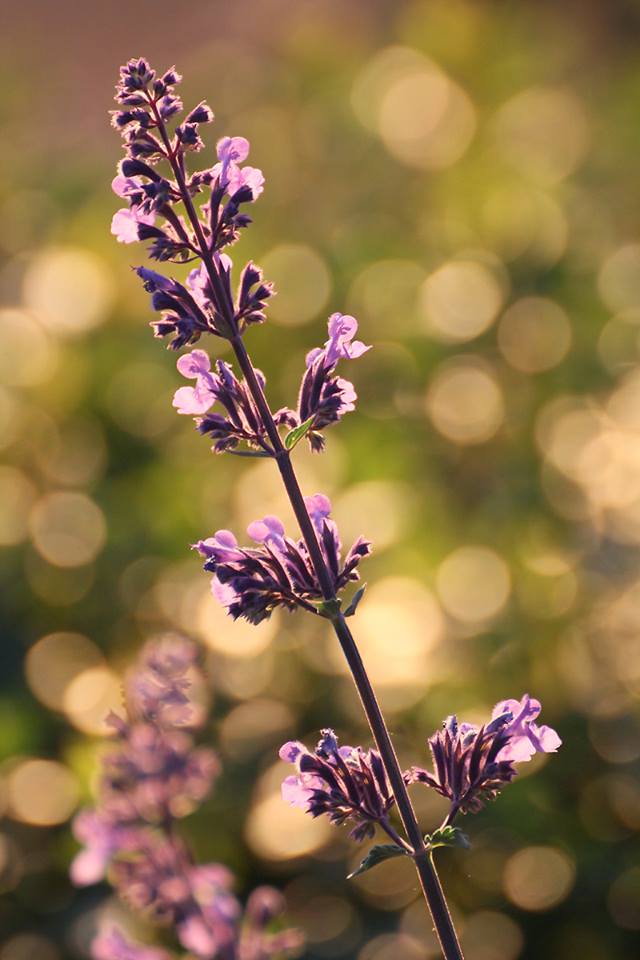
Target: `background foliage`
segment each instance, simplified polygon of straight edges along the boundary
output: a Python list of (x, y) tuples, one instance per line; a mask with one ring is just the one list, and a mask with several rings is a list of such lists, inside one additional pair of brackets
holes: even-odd
[[(74, 892), (65, 878), (73, 843), (67, 820), (89, 792), (105, 711), (118, 703), (121, 673), (144, 638), (174, 629), (203, 641), (212, 689), (211, 739), (219, 745), (226, 771), (209, 805), (185, 825), (202, 858), (224, 859), (239, 872), (244, 889), (266, 880), (282, 885), (309, 940), (308, 957), (419, 960), (437, 955), (409, 864), (393, 861), (350, 883), (343, 879), (358, 855), (341, 833), (281, 805), (276, 747), (330, 722), (348, 742), (367, 742), (358, 703), (331, 636), (322, 625), (298, 615), (250, 629), (224, 620), (188, 544), (222, 526), (238, 529), (267, 512), (288, 513), (270, 465), (216, 457), (170, 406), (178, 381), (173, 358), (150, 336), (148, 303), (129, 267), (143, 252), (114, 244), (107, 227), (117, 204), (108, 187), (121, 147), (106, 118), (118, 65), (131, 55), (145, 55), (161, 70), (175, 61), (194, 101), (206, 96), (217, 113), (215, 132), (248, 136), (268, 184), (237, 255), (255, 258), (279, 289), (268, 326), (249, 333), (250, 349), (267, 376), (273, 408), (291, 401), (305, 351), (323, 341), (325, 316), (335, 308), (354, 313), (374, 350), (352, 369), (360, 410), (332, 432), (324, 458), (296, 452), (305, 491), (330, 493), (345, 542), (362, 531), (376, 544), (355, 629), (406, 764), (424, 761), (425, 738), (452, 710), (472, 721), (499, 699), (531, 691), (566, 742), (559, 757), (537, 759), (498, 802), (468, 823), (473, 851), (441, 854), (442, 872), (472, 960), (544, 957), (620, 960), (636, 956), (640, 909), (636, 830), (640, 822), (639, 613), (640, 475), (640, 193), (637, 181), (640, 8), (636, 2), (511, 3), (434, 0), (356, 3), (259, 0), (240, 2), (89, 4), (24, 0), (3, 10), (0, 186), (0, 446), (0, 537), (3, 575), (0, 824), (1, 960), (52, 960), (83, 956), (95, 926), (120, 913), (106, 889)], [(414, 789), (426, 830), (436, 824), (440, 807)]]

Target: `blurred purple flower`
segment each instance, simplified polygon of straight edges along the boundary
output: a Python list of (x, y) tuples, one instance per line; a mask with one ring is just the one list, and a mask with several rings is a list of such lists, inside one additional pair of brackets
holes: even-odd
[(98, 935), (91, 944), (91, 954), (94, 960), (170, 960), (170, 955), (166, 950), (133, 943), (125, 938), (121, 931), (116, 928), (112, 928), (108, 932)]
[(455, 813), (478, 812), (487, 800), (494, 799), (506, 783), (510, 782), (517, 774), (515, 763), (529, 760), (535, 752), (555, 752), (562, 743), (556, 732), (547, 727), (538, 728), (532, 721), (540, 713), (540, 703), (525, 695), (521, 701), (511, 700), (502, 701), (494, 707), (491, 721), (480, 727), (467, 723), (459, 723), (455, 715), (448, 717), (440, 731), (427, 740), (433, 759), (433, 772), (414, 766), (404, 774), (407, 783), (419, 782), (431, 787), (451, 801), (450, 819)]
[(328, 324), (329, 337), (323, 348), (315, 348), (306, 355), (306, 370), (301, 381), (296, 412), (285, 407), (275, 414), (276, 422), (294, 428), (312, 419), (306, 435), (313, 450), (319, 451), (324, 448), (325, 441), (320, 431), (327, 426), (340, 420), (346, 413), (354, 410), (357, 394), (349, 381), (333, 375), (339, 359), (356, 359), (371, 348), (360, 341), (353, 341), (358, 325), (354, 317), (335, 313), (330, 318)]
[(379, 754), (376, 750), (364, 751), (361, 747), (339, 746), (335, 735), (331, 729), (321, 731), (321, 738), (313, 754), (300, 742), (292, 741), (284, 744), (279, 753), (281, 759), (296, 766), (297, 774), (286, 778), (282, 785), (283, 799), (316, 817), (326, 814), (332, 823), (341, 824), (350, 819), (355, 825), (349, 835), (358, 841), (374, 835), (376, 824), (386, 825), (388, 812), (395, 801)]
[(152, 641), (145, 645), (139, 655), (136, 667), (128, 673), (126, 684), (127, 708), (134, 719), (140, 719), (162, 726), (174, 726), (193, 725), (199, 720), (190, 695), (192, 680), (188, 673), (197, 674), (198, 651), (195, 645), (182, 637), (170, 635), (161, 639)]
[[(203, 568), (213, 573), (212, 591), (234, 619), (242, 617), (256, 624), (269, 617), (278, 605), (291, 610), (300, 607), (317, 613), (312, 601), (322, 601), (323, 594), (304, 541), (295, 541), (285, 535), (283, 523), (276, 517), (268, 516), (249, 525), (247, 532), (260, 546), (251, 548), (239, 547), (235, 536), (227, 530), (218, 531), (214, 537), (198, 542), (195, 547), (206, 560)], [(340, 541), (336, 524), (329, 517), (331, 505), (327, 497), (317, 494), (304, 500), (315, 526), (321, 550), (333, 581), (333, 587), (336, 594), (349, 582), (360, 579), (356, 568), (360, 561), (370, 553), (370, 543), (363, 538), (357, 539), (342, 562)]]
[(135, 849), (139, 841), (137, 828), (126, 823), (122, 823), (99, 811), (84, 809), (77, 814), (73, 822), (73, 834), (84, 847), (72, 860), (70, 868), (70, 877), (75, 886), (84, 886), (99, 882), (104, 878), (108, 865), (115, 854)]

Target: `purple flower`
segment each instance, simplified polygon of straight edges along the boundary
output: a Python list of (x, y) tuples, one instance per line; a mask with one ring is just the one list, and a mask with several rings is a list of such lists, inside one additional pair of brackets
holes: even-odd
[(189, 672), (196, 672), (198, 653), (195, 645), (181, 637), (171, 635), (160, 640), (149, 642), (141, 651), (135, 668), (129, 673), (126, 684), (128, 709), (133, 718), (150, 722), (162, 727), (193, 725), (197, 719), (189, 693), (192, 683)]
[[(268, 617), (278, 605), (293, 611), (298, 606), (317, 613), (312, 601), (322, 601), (323, 594), (304, 541), (295, 541), (285, 535), (283, 524), (277, 517), (268, 516), (249, 525), (248, 535), (260, 545), (256, 548), (242, 548), (230, 531), (218, 531), (214, 537), (198, 542), (195, 546), (205, 559), (204, 568), (214, 574), (212, 585), (213, 593), (234, 619), (242, 617), (257, 624)], [(342, 562), (341, 547), (337, 527), (329, 516), (331, 505), (325, 495), (317, 494), (304, 500), (315, 525), (321, 551), (331, 576), (336, 595), (348, 582), (360, 579), (356, 567), (370, 552), (370, 543), (362, 538), (357, 539)]]
[(506, 747), (501, 751), (499, 759), (515, 763), (527, 761), (537, 752), (556, 752), (563, 742), (555, 731), (547, 726), (538, 726), (533, 722), (541, 712), (541, 703), (525, 694), (520, 701), (509, 699), (495, 705), (492, 715), (492, 720), (509, 713), (512, 718), (505, 727), (510, 739)]
[(282, 785), (282, 798), (292, 806), (297, 806), (316, 817), (326, 814), (332, 823), (341, 824), (348, 820), (356, 824), (349, 835), (358, 840), (374, 836), (375, 824), (386, 824), (388, 812), (395, 801), (380, 757), (376, 750), (364, 751), (361, 747), (339, 746), (335, 735), (331, 729), (321, 731), (321, 738), (313, 754), (301, 743), (294, 741), (284, 744), (279, 753), (281, 759), (296, 766), (297, 774), (286, 778)]
[(197, 341), (203, 333), (210, 332), (220, 334), (215, 326), (216, 318), (214, 311), (202, 309), (202, 298), (200, 290), (194, 283), (193, 274), (189, 275), (186, 287), (177, 281), (165, 277), (147, 268), (140, 267), (136, 271), (143, 281), (145, 289), (152, 295), (152, 307), (161, 314), (161, 320), (151, 322), (156, 337), (173, 336), (170, 347), (175, 350)]
[[(113, 184), (114, 191), (129, 202), (129, 208), (120, 209), (113, 218), (112, 231), (120, 242), (150, 241), (149, 255), (154, 259), (184, 262), (202, 255), (204, 246), (214, 255), (237, 239), (241, 230), (252, 221), (240, 208), (258, 197), (263, 190), (264, 178), (258, 169), (240, 165), (248, 155), (249, 143), (244, 137), (223, 137), (218, 144), (218, 163), (207, 169), (188, 172), (186, 156), (204, 148), (199, 126), (213, 120), (213, 112), (203, 101), (188, 112), (171, 134), (168, 124), (183, 111), (183, 104), (174, 89), (181, 79), (173, 67), (159, 78), (144, 59), (136, 59), (123, 66), (115, 95), (120, 109), (113, 112), (112, 123), (122, 133), (126, 153)], [(263, 303), (272, 292), (270, 285), (262, 284), (259, 270), (256, 290), (249, 291), (246, 283), (242, 284), (236, 307), (241, 327), (232, 324), (233, 303), (224, 270), (220, 270), (220, 284), (207, 296), (217, 314), (212, 331), (224, 336), (232, 336), (248, 323), (264, 320)], [(210, 199), (183, 217), (174, 207), (208, 188)], [(179, 327), (178, 345), (194, 342), (193, 329), (187, 334)], [(163, 336), (174, 331), (164, 322), (156, 325), (157, 335)], [(166, 177), (156, 172), (159, 164), (169, 169)], [(225, 302), (218, 302), (215, 297), (224, 296)], [(198, 225), (191, 222), (197, 215)]]
[[(220, 359), (216, 363), (216, 373), (212, 372), (210, 358), (204, 351), (196, 350), (181, 357), (176, 364), (179, 372), (189, 379), (195, 379), (195, 386), (178, 388), (173, 399), (173, 405), (181, 415), (195, 415), (199, 432), (212, 438), (215, 442), (212, 449), (217, 452), (236, 447), (241, 441), (272, 456), (273, 450), (267, 439), (262, 419), (245, 381), (238, 381), (229, 365)], [(216, 402), (224, 408), (226, 415), (208, 412)], [(265, 379), (261, 372), (256, 370), (257, 381), (264, 387)]]
[(371, 348), (360, 341), (353, 341), (358, 326), (355, 318), (336, 313), (330, 317), (328, 324), (329, 337), (323, 348), (316, 348), (307, 354), (306, 369), (301, 382), (296, 412), (285, 407), (276, 413), (276, 421), (292, 428), (311, 420), (307, 434), (312, 450), (319, 451), (324, 448), (325, 441), (320, 431), (327, 426), (340, 420), (345, 413), (354, 411), (357, 394), (349, 381), (333, 375), (339, 359), (355, 359)]
[(85, 846), (74, 858), (70, 867), (71, 881), (78, 886), (85, 886), (98, 882), (103, 879), (110, 861), (117, 852), (123, 852), (135, 848), (138, 842), (138, 834), (135, 828), (112, 819), (103, 813), (85, 808), (77, 814), (73, 822), (73, 832), (76, 839)]
[(428, 740), (433, 762), (433, 773), (415, 766), (404, 774), (407, 783), (420, 782), (434, 789), (451, 801), (450, 817), (456, 813), (477, 812), (487, 800), (494, 799), (505, 784), (511, 781), (517, 774), (515, 763), (529, 760), (536, 751), (555, 752), (562, 742), (557, 734), (548, 727), (539, 728), (531, 722), (540, 713), (540, 703), (525, 695), (521, 701), (507, 700), (495, 705), (490, 722), (480, 727), (467, 723), (459, 723), (455, 715), (448, 717), (442, 729)]
[(133, 943), (125, 938), (118, 928), (113, 928), (107, 932), (96, 937), (91, 944), (91, 954), (94, 960), (170, 960), (170, 956), (166, 950)]
[(154, 724), (138, 723), (132, 726), (122, 724), (118, 748), (104, 755), (101, 783), (102, 808), (117, 817), (159, 823), (191, 813), (207, 796), (219, 771), (219, 764), (214, 751), (204, 747), (194, 749), (191, 737), (183, 731), (161, 729)]
[(142, 213), (138, 207), (129, 208), (122, 208), (113, 215), (111, 226), (111, 233), (115, 236), (118, 241), (126, 244), (136, 242), (140, 239), (139, 230), (141, 224), (148, 225), (153, 225), (155, 221), (155, 213)]
[(217, 153), (219, 161), (213, 168), (212, 173), (217, 178), (221, 188), (232, 198), (237, 192), (244, 188), (248, 188), (251, 193), (251, 199), (255, 200), (263, 192), (264, 178), (260, 170), (250, 167), (240, 168), (239, 164), (243, 162), (248, 155), (250, 146), (248, 140), (243, 137), (230, 137), (226, 136), (217, 142)]

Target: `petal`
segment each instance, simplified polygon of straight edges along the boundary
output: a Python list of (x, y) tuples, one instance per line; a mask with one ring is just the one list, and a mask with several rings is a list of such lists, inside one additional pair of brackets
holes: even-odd
[(214, 576), (211, 582), (211, 592), (221, 605), (227, 608), (237, 599), (238, 595), (231, 585), (228, 583), (223, 584)]
[(226, 136), (219, 140), (216, 147), (218, 157), (221, 162), (233, 162), (240, 163), (245, 160), (248, 155), (250, 147), (249, 141), (243, 137), (232, 137)]
[(306, 811), (311, 793), (311, 791), (303, 785), (299, 778), (295, 776), (289, 776), (283, 781), (281, 789), (283, 800), (293, 806), (298, 807)]
[(336, 339), (345, 340), (351, 340), (357, 331), (358, 325), (357, 321), (352, 315), (343, 315), (339, 313), (333, 313), (329, 319), (328, 324), (328, 328), (329, 336), (332, 340)]
[(547, 753), (556, 752), (563, 742), (556, 731), (545, 725), (539, 727), (532, 722), (529, 727), (529, 736), (532, 743), (537, 751)]
[(128, 208), (122, 208), (113, 215), (111, 223), (111, 232), (116, 238), (118, 242), (125, 243), (137, 242), (139, 240), (138, 231), (138, 222), (131, 212)]
[(264, 543), (271, 541), (281, 545), (284, 533), (284, 526), (280, 520), (274, 516), (266, 516), (265, 518), (253, 522), (248, 526), (247, 531), (248, 535), (254, 540), (259, 543)]
[(279, 757), (284, 761), (290, 763), (295, 763), (299, 755), (307, 751), (305, 745), (298, 741), (289, 741), (282, 746), (279, 751)]
[(187, 378), (192, 379), (196, 378), (200, 375), (209, 371), (211, 367), (211, 362), (207, 353), (202, 350), (194, 350), (180, 357), (177, 362), (177, 368), (180, 373)]
[(520, 702), (514, 699), (508, 699), (498, 702), (493, 709), (491, 719), (495, 719), (500, 716), (506, 713), (510, 713), (513, 718), (520, 710)]
[(230, 530), (222, 529), (215, 532), (215, 542), (220, 545), (229, 549), (237, 548), (238, 544), (235, 536)]
[(185, 386), (180, 388), (175, 392), (172, 403), (179, 414), (188, 415), (197, 415), (205, 413), (212, 405), (216, 399), (215, 395), (211, 393), (208, 389), (199, 389)]
[(325, 495), (319, 493), (309, 497), (305, 497), (305, 504), (309, 514), (315, 523), (319, 523), (325, 518), (329, 517), (332, 509), (330, 499)]
[(73, 884), (77, 886), (84, 886), (93, 884), (99, 882), (104, 876), (108, 860), (105, 851), (100, 851), (96, 849), (88, 849), (82, 851), (76, 855), (70, 866), (70, 877)]
[(529, 738), (525, 737), (515, 737), (498, 753), (496, 760), (500, 762), (505, 761), (509, 761), (515, 763), (528, 761), (536, 753), (536, 749)]
[(317, 357), (324, 353), (323, 349), (318, 347), (313, 349), (307, 353), (305, 362), (307, 367), (309, 367)]
[(361, 341), (355, 341), (350, 345), (349, 352), (349, 358), (354, 359), (359, 357), (371, 349), (371, 345), (366, 345)]

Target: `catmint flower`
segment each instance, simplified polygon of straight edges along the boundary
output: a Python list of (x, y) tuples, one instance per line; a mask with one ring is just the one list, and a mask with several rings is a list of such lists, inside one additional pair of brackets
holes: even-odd
[(134, 717), (162, 726), (197, 726), (202, 718), (196, 713), (190, 694), (192, 687), (192, 673), (197, 674), (198, 651), (195, 645), (180, 636), (170, 636), (148, 643), (139, 654), (137, 667), (128, 674), (126, 686), (128, 713)]
[(540, 713), (540, 703), (525, 695), (521, 701), (507, 700), (497, 704), (488, 723), (480, 727), (465, 722), (459, 723), (455, 715), (448, 717), (443, 724), (443, 728), (428, 740), (433, 760), (433, 773), (416, 766), (405, 773), (406, 783), (419, 782), (431, 787), (451, 801), (450, 817), (457, 812), (466, 813), (479, 811), (486, 801), (495, 798), (503, 787), (517, 775), (515, 763), (529, 760), (535, 752), (555, 752), (562, 743), (557, 733), (548, 727), (538, 728), (532, 721)]
[(135, 850), (139, 844), (139, 834), (137, 828), (94, 810), (84, 809), (73, 820), (73, 834), (84, 848), (73, 859), (70, 868), (70, 876), (73, 883), (78, 886), (85, 886), (98, 882), (104, 878), (108, 865), (116, 853), (122, 853), (128, 850)]
[(152, 294), (152, 307), (161, 314), (161, 320), (151, 322), (156, 337), (173, 336), (170, 347), (175, 350), (196, 342), (203, 333), (210, 333), (220, 337), (243, 330), (247, 325), (265, 321), (264, 303), (273, 293), (272, 283), (263, 283), (261, 270), (252, 263), (247, 264), (240, 278), (237, 299), (233, 302), (230, 278), (232, 263), (227, 255), (223, 254), (216, 257), (223, 298), (231, 302), (234, 328), (231, 332), (224, 317), (224, 309), (218, 290), (214, 289), (203, 265), (190, 272), (184, 285), (144, 267), (136, 269), (147, 291)]
[[(112, 231), (120, 242), (151, 241), (149, 256), (162, 261), (187, 261), (200, 254), (203, 238), (209, 253), (216, 253), (235, 241), (251, 220), (240, 208), (243, 204), (254, 201), (262, 192), (265, 179), (259, 169), (240, 165), (249, 153), (249, 143), (244, 137), (222, 137), (217, 146), (218, 164), (189, 174), (185, 157), (204, 149), (199, 126), (213, 120), (213, 113), (204, 101), (191, 109), (171, 134), (167, 124), (183, 112), (183, 105), (175, 90), (181, 79), (173, 67), (159, 78), (144, 59), (130, 60), (122, 69), (115, 96), (120, 108), (112, 113), (112, 123), (123, 135), (126, 154), (113, 185), (114, 191), (130, 205), (118, 211), (112, 220)], [(191, 198), (206, 188), (211, 190), (210, 199), (200, 206), (198, 231), (173, 208), (184, 199), (185, 189)], [(156, 169), (164, 160), (171, 169), (171, 176), (162, 176)], [(238, 331), (223, 324), (222, 336), (230, 336)], [(261, 307), (246, 313), (260, 314)], [(271, 293), (263, 291), (262, 301)], [(263, 319), (254, 315), (252, 322)], [(226, 279), (220, 274), (223, 287)]]
[(510, 739), (506, 747), (501, 751), (499, 759), (515, 763), (527, 761), (537, 752), (556, 752), (562, 743), (556, 731), (545, 725), (539, 727), (534, 721), (540, 715), (541, 703), (525, 694), (520, 701), (509, 699), (495, 705), (492, 715), (492, 720), (509, 713), (511, 717), (505, 729)]
[[(215, 442), (212, 449), (218, 453), (237, 446), (240, 441), (271, 454), (273, 450), (267, 439), (261, 416), (244, 380), (238, 382), (229, 364), (221, 360), (216, 361), (216, 372), (211, 372), (211, 360), (203, 350), (195, 350), (180, 357), (177, 363), (178, 371), (187, 378), (195, 380), (195, 387), (180, 387), (174, 395), (173, 404), (179, 414), (195, 416), (195, 422), (200, 433), (211, 437)], [(208, 412), (215, 403), (219, 403), (225, 410), (226, 415)], [(262, 372), (255, 370), (256, 377), (263, 389), (266, 382)]]
[(93, 940), (91, 947), (91, 953), (93, 960), (170, 960), (170, 954), (162, 949), (134, 943), (130, 941), (116, 928), (111, 928), (110, 930), (100, 935)]
[(217, 144), (217, 153), (219, 161), (212, 169), (212, 174), (218, 181), (219, 186), (231, 197), (244, 187), (249, 189), (254, 200), (262, 193), (264, 181), (261, 171), (251, 167), (240, 168), (239, 164), (247, 158), (250, 148), (249, 141), (243, 137), (223, 137)]
[(115, 733), (114, 747), (103, 755), (97, 809), (81, 811), (74, 821), (75, 835), (86, 846), (76, 857), (71, 867), (72, 879), (80, 885), (94, 882), (104, 874), (112, 860), (123, 852), (135, 850), (146, 840), (145, 824), (164, 824), (169, 820), (187, 815), (208, 795), (220, 769), (216, 754), (207, 747), (195, 747), (189, 729), (199, 724), (202, 718), (191, 702), (192, 676), (195, 671), (196, 651), (194, 645), (180, 638), (171, 637), (146, 646), (141, 653), (137, 667), (126, 678), (126, 717), (111, 714), (108, 720)]
[(346, 413), (354, 410), (357, 396), (352, 383), (333, 374), (339, 359), (355, 359), (371, 348), (360, 341), (353, 341), (357, 328), (357, 321), (353, 317), (335, 313), (330, 318), (328, 324), (329, 337), (323, 348), (315, 348), (306, 355), (306, 370), (301, 381), (296, 412), (285, 407), (275, 414), (276, 422), (294, 428), (310, 420), (310, 424), (306, 435), (313, 451), (322, 451), (326, 442), (320, 431), (327, 426), (340, 420)]
[[(193, 545), (205, 559), (204, 569), (213, 573), (212, 591), (234, 619), (242, 617), (256, 624), (269, 617), (276, 607), (282, 606), (291, 611), (300, 606), (317, 614), (313, 601), (322, 601), (323, 595), (304, 540), (295, 541), (286, 536), (282, 522), (276, 517), (268, 516), (249, 525), (247, 532), (259, 547), (240, 547), (234, 535), (226, 530), (219, 531), (211, 538)], [(304, 500), (315, 526), (320, 546), (337, 594), (348, 583), (359, 579), (357, 567), (361, 559), (370, 553), (371, 544), (363, 538), (356, 540), (343, 561), (341, 557), (341, 545), (336, 524), (330, 518), (331, 503), (327, 497), (317, 494)]]
[(281, 759), (296, 766), (297, 774), (286, 778), (282, 785), (283, 799), (316, 817), (326, 814), (332, 823), (341, 824), (348, 820), (356, 824), (349, 835), (358, 841), (374, 835), (376, 824), (385, 823), (394, 799), (379, 753), (375, 750), (364, 751), (361, 747), (338, 746), (338, 740), (331, 729), (321, 731), (321, 738), (313, 754), (301, 743), (294, 741), (284, 744), (279, 753)]
[(208, 748), (194, 748), (192, 738), (183, 731), (162, 729), (153, 724), (138, 723), (131, 726), (121, 722), (118, 732), (118, 748), (106, 754), (103, 759), (103, 774), (101, 780), (102, 809), (120, 818), (160, 823), (189, 814), (206, 798), (219, 771), (219, 765), (215, 754)]

